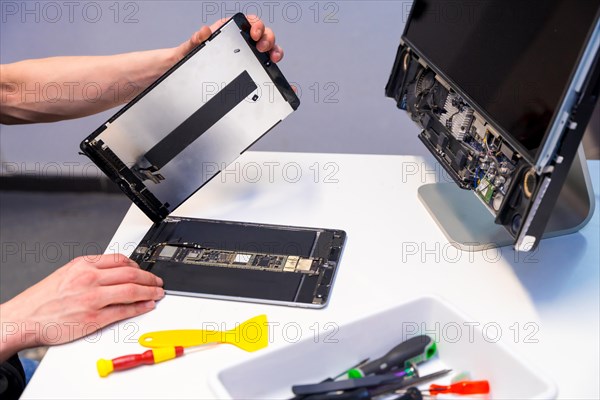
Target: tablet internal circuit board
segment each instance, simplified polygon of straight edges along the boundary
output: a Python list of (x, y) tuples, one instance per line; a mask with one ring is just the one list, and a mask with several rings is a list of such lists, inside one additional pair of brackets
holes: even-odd
[(320, 273), (323, 260), (318, 258), (303, 257), (288, 255), (282, 255), (248, 252), (241, 252), (204, 248), (200, 245), (187, 243), (161, 243), (150, 248), (140, 247), (136, 251), (142, 258), (143, 262), (168, 261), (192, 265), (259, 270), (266, 270), (276, 272), (288, 272), (315, 275)]

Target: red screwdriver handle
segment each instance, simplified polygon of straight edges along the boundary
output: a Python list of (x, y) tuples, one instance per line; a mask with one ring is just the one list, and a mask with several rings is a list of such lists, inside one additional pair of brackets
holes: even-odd
[(141, 354), (135, 354), (123, 356), (111, 360), (99, 359), (96, 364), (100, 377), (105, 377), (114, 371), (119, 371), (128, 369), (143, 365), (149, 365), (158, 363), (178, 357), (182, 356), (184, 352), (184, 348), (180, 346), (175, 347), (164, 347), (148, 350)]
[(154, 356), (152, 350), (148, 350), (140, 354), (135, 354), (127, 355), (116, 358), (112, 360), (114, 370), (117, 371), (123, 370), (135, 367), (141, 365), (145, 364), (149, 365), (154, 364)]
[(429, 388), (431, 394), (449, 393), (454, 394), (459, 394), (463, 395), (468, 394), (488, 394), (490, 391), (489, 383), (486, 379), (481, 381), (463, 381), (459, 382), (449, 385), (441, 385), (431, 384)]

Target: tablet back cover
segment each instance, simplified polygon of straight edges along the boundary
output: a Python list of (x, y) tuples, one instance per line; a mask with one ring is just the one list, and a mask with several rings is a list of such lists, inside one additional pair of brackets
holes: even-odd
[(209, 38), (90, 136), (81, 145), (83, 151), (155, 222), (162, 220), (260, 138), (298, 107), (299, 101), (277, 66), (270, 62), (268, 54), (259, 53), (249, 35), (250, 25), (242, 14), (237, 14)]

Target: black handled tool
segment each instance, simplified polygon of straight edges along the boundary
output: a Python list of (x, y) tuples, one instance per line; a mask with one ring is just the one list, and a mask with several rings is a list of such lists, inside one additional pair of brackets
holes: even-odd
[(373, 387), (391, 384), (399, 384), (412, 385), (416, 382), (421, 382), (449, 372), (451, 370), (444, 370), (436, 373), (421, 377), (411, 377), (404, 374), (392, 373), (380, 375), (374, 375), (362, 378), (323, 382), (314, 384), (296, 385), (292, 386), (292, 392), (296, 395), (308, 395), (321, 393), (325, 393), (355, 389)]
[(386, 385), (380, 386), (371, 390), (369, 394), (373, 397), (378, 396), (385, 394), (390, 394), (400, 389), (404, 389), (408, 387), (416, 386), (429, 381), (434, 380), (446, 375), (452, 371), (451, 369), (445, 369), (423, 376), (417, 377), (413, 377), (409, 379), (406, 379), (396, 383), (396, 382)]
[[(434, 380), (451, 372), (450, 368), (419, 377), (413, 377), (402, 379), (398, 379), (393, 383), (369, 389), (358, 386), (346, 390), (342, 392), (326, 392), (328, 393), (319, 392), (302, 398), (306, 400), (369, 400), (377, 396), (393, 394), (395, 391), (408, 388), (404, 393), (396, 398), (402, 400), (422, 400), (417, 397), (422, 393), (413, 387), (428, 381)], [(353, 381), (359, 381), (366, 378), (360, 378)], [(304, 385), (307, 386), (318, 386), (316, 385)], [(367, 377), (374, 378), (378, 376)]]
[(298, 385), (292, 386), (292, 392), (296, 395), (306, 395), (331, 392), (377, 386), (391, 383), (404, 378), (400, 378), (393, 374), (388, 374), (384, 375), (378, 375), (355, 379), (349, 379), (338, 381), (332, 381), (314, 384)]
[[(344, 371), (340, 373), (333, 377), (329, 377), (321, 381), (320, 383), (322, 383), (334, 381), (348, 373), (348, 370), (344, 370)], [(366, 358), (349, 368), (349, 370), (357, 368), (366, 363), (369, 361), (369, 358)], [(300, 400), (305, 399), (305, 396), (301, 395), (295, 395), (291, 400)]]
[(414, 387), (411, 387), (407, 389), (405, 393), (394, 399), (395, 400), (423, 400), (423, 395), (419, 389)]
[(339, 392), (332, 394), (331, 393), (325, 394), (316, 394), (305, 397), (302, 399), (309, 400), (371, 400), (372, 398), (368, 389), (364, 388), (360, 388), (351, 391), (347, 391), (340, 393)]
[(397, 368), (406, 368), (413, 364), (417, 364), (430, 359), (436, 354), (437, 349), (435, 341), (426, 335), (419, 335), (401, 343), (380, 358), (376, 359), (350, 371), (349, 376), (354, 377), (366, 376), (372, 374), (378, 374), (385, 373)]

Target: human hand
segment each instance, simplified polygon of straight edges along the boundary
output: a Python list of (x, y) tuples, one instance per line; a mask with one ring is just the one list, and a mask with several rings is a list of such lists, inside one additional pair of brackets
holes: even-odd
[(86, 335), (114, 322), (146, 313), (155, 307), (155, 301), (163, 298), (162, 280), (149, 272), (140, 269), (137, 264), (123, 255), (117, 254), (108, 254), (100, 256), (87, 256), (76, 258), (37, 284), (0, 306), (1, 311), (2, 335), (0, 359), (4, 359), (25, 348), (69, 342)]
[[(250, 35), (257, 43), (257, 49), (261, 52), (269, 52), (271, 61), (277, 63), (283, 58), (284, 54), (283, 49), (275, 43), (275, 36), (272, 30), (264, 25), (264, 24), (255, 14), (246, 16), (251, 25)], [(217, 21), (210, 26), (203, 26), (200, 30), (193, 34), (191, 38), (176, 48), (178, 60), (182, 58), (193, 49), (208, 38), (211, 34), (222, 26), (230, 18), (224, 18)]]

